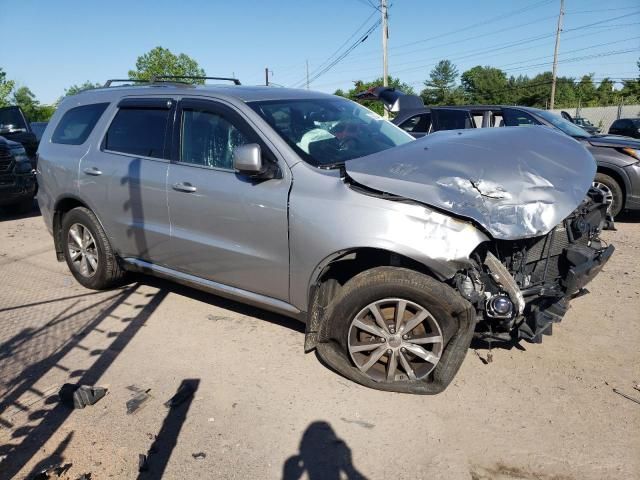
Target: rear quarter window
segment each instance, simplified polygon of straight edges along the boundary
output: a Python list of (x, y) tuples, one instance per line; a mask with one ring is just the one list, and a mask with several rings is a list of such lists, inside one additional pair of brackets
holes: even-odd
[(99, 119), (106, 109), (109, 103), (97, 103), (73, 108), (69, 109), (62, 117), (55, 129), (51, 139), (52, 143), (72, 145), (81, 145), (86, 141)]

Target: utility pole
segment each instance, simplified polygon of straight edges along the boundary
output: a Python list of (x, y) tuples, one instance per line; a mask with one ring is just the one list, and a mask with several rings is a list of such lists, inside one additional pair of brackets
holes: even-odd
[[(388, 13), (387, 0), (381, 0), (382, 27), (382, 38), (383, 60), (383, 86), (386, 87), (388, 86), (388, 54), (387, 50), (388, 36)], [(384, 108), (384, 118), (388, 120), (389, 116), (388, 111)]]
[(306, 63), (306, 87), (308, 91), (309, 89), (309, 63), (307, 58)]
[(560, 39), (560, 34), (562, 29), (562, 25), (564, 13), (564, 0), (560, 0), (560, 11), (558, 19), (556, 36), (554, 52), (554, 56), (552, 74), (552, 81), (551, 90), (550, 105), (549, 109), (553, 109), (555, 101), (556, 80), (557, 70), (557, 61)]

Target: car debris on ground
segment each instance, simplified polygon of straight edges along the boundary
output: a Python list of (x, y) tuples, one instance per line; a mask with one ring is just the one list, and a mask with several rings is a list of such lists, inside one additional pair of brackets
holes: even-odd
[(74, 384), (64, 384), (61, 388), (58, 394), (61, 402), (69, 408), (82, 409), (89, 405), (93, 405), (106, 395), (107, 389), (103, 387), (96, 387)]

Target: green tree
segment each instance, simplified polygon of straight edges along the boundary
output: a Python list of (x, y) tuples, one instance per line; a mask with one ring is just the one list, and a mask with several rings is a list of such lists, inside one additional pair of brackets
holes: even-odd
[(41, 121), (48, 121), (54, 112), (55, 110), (55, 106), (41, 105), (35, 96), (35, 95), (27, 86), (22, 86), (15, 90), (11, 99), (11, 103), (20, 107), (25, 115), (28, 121), (32, 122)]
[(624, 97), (625, 103), (640, 102), (640, 58), (637, 62), (637, 66), (639, 71), (637, 79), (625, 80), (623, 82), (623, 87), (620, 91), (620, 95)]
[(597, 89), (597, 95), (598, 105), (604, 106), (615, 104), (619, 96), (614, 89), (614, 85), (612, 81), (608, 78), (604, 78), (600, 83)]
[(511, 89), (510, 89), (506, 74), (500, 69), (488, 66), (476, 66), (464, 72), (461, 76), (461, 83), (464, 91), (471, 103), (478, 104), (500, 104), (509, 102)]
[(430, 79), (424, 82), (425, 87), (420, 94), (426, 104), (431, 105), (438, 105), (456, 103), (454, 99), (456, 93), (455, 85), (458, 75), (458, 71), (455, 65), (449, 60), (440, 60), (430, 73)]
[(64, 96), (70, 96), (75, 95), (83, 91), (91, 89), (98, 88), (102, 87), (102, 84), (98, 83), (93, 83), (87, 80), (83, 83), (79, 85), (74, 84), (69, 87), (65, 89)]
[[(354, 82), (354, 88), (350, 89), (346, 94), (340, 90), (336, 91), (335, 94), (339, 94), (340, 91), (345, 97), (353, 100), (357, 100), (356, 95), (374, 87), (383, 86), (383, 78), (380, 77), (372, 82), (364, 82), (359, 80)], [(398, 78), (390, 76), (388, 78), (388, 87), (403, 91), (405, 94), (415, 95), (414, 89), (409, 85), (403, 82)], [(383, 114), (383, 106), (381, 102), (377, 101), (361, 101), (360, 103), (378, 114)]]
[(581, 106), (586, 107), (590, 106), (594, 106), (597, 104), (598, 96), (593, 80), (593, 73), (588, 75), (583, 75), (583, 76), (576, 86), (577, 95)]
[[(130, 78), (144, 80), (149, 80), (154, 77), (167, 76), (205, 76), (205, 71), (198, 64), (196, 60), (183, 53), (176, 55), (169, 50), (159, 46), (138, 57), (136, 63), (136, 69), (128, 72)], [(185, 79), (184, 82), (195, 83), (205, 83), (201, 80), (191, 80)]]
[(0, 68), (0, 107), (9, 105), (9, 97), (15, 86), (15, 81), (6, 79), (6, 74), (2, 68)]

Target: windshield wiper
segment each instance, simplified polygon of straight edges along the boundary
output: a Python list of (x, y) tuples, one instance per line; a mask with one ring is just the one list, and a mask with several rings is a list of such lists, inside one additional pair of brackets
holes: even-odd
[(335, 169), (340, 168), (345, 166), (344, 161), (340, 161), (342, 162), (338, 162), (323, 164), (319, 165), (319, 168), (330, 170), (331, 169)]

